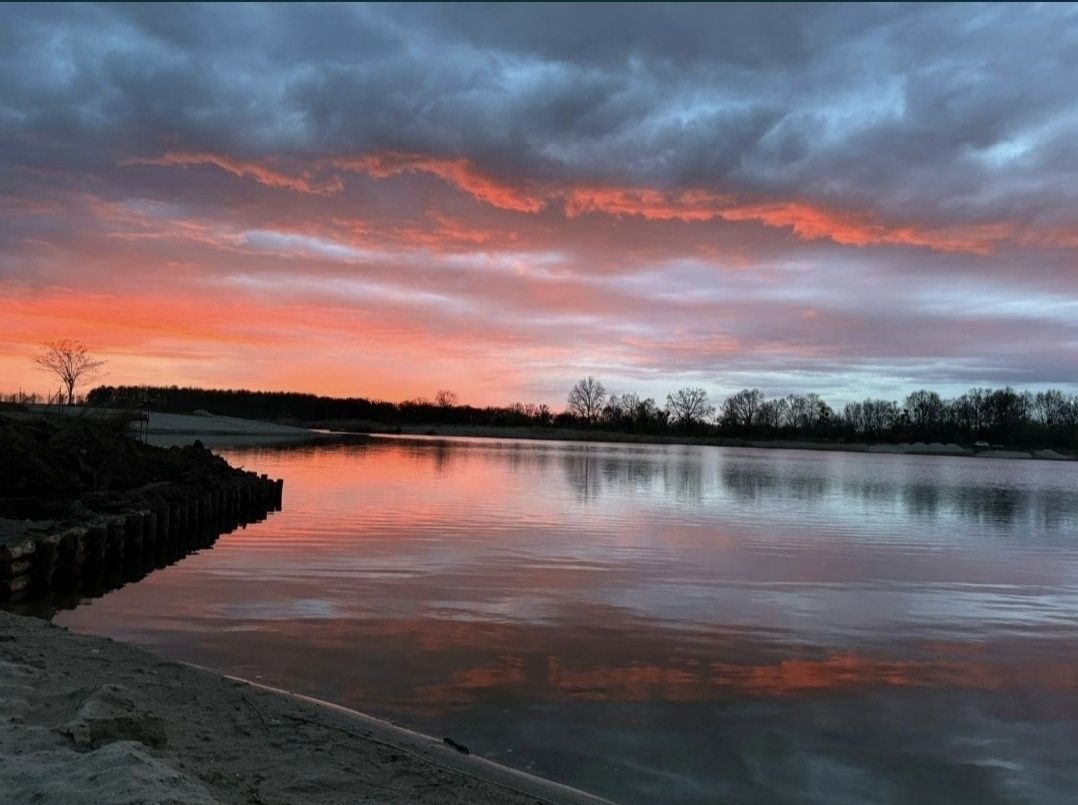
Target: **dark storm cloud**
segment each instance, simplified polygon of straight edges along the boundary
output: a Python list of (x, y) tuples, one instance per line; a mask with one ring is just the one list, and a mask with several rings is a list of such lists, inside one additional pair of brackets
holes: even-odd
[[(1078, 12), (1068, 6), (665, 6), (553, 5), (527, 6), (151, 6), (6, 6), (0, 114), (8, 132), (26, 136), (81, 132), (96, 142), (152, 149), (167, 145), (245, 153), (355, 151), (390, 147), (441, 154), (467, 154), (486, 167), (543, 176), (590, 175), (641, 182), (696, 184), (802, 193), (830, 199), (867, 199), (904, 209), (932, 208), (938, 215), (972, 215), (998, 199), (977, 197), (988, 185), (1019, 191), (1047, 179), (1055, 202), (1074, 192), (1037, 155), (1047, 147), (1074, 163), (1073, 81), (1078, 70)], [(1050, 202), (1042, 198), (1025, 200), (1032, 215)]]

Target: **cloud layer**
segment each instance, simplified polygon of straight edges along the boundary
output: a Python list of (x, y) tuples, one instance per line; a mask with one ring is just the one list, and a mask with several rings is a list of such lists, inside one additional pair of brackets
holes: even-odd
[(471, 402), (560, 401), (580, 373), (600, 374), (615, 388), (657, 395), (691, 382), (720, 394), (749, 383), (773, 393), (816, 389), (835, 400), (931, 385), (953, 391), (976, 383), (1074, 386), (1078, 342), (1078, 108), (1072, 87), (1078, 67), (1078, 12), (1068, 6), (542, 6), (20, 6), (4, 8), (0, 43), (0, 391), (46, 386), (27, 358), (44, 338), (79, 337), (110, 360), (110, 382), (175, 382), (403, 397), (450, 385)]

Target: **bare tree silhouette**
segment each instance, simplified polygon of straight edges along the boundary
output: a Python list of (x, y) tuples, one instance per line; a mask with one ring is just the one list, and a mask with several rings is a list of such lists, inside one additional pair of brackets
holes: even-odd
[(714, 415), (715, 410), (705, 390), (701, 388), (682, 388), (667, 396), (667, 410), (672, 421), (678, 426), (689, 426), (706, 421)]
[(570, 391), (567, 402), (570, 413), (594, 423), (601, 414), (607, 393), (603, 384), (592, 376), (588, 376), (575, 384)]
[(759, 410), (765, 399), (763, 392), (758, 389), (744, 389), (737, 392), (725, 400), (723, 407), (723, 414), (726, 421), (736, 427), (748, 428), (754, 425)]
[(904, 408), (911, 421), (912, 426), (920, 430), (930, 430), (938, 427), (944, 416), (945, 405), (939, 394), (934, 391), (926, 390), (917, 390), (906, 396), (904, 403)]
[(98, 370), (106, 363), (102, 360), (96, 360), (90, 355), (86, 346), (80, 342), (67, 339), (61, 339), (46, 344), (40, 353), (32, 359), (40, 367), (56, 376), (65, 386), (69, 405), (74, 404), (76, 387), (80, 380), (87, 379), (97, 374)]
[(443, 408), (450, 408), (458, 404), (458, 395), (453, 391), (446, 389), (441, 389), (436, 392), (434, 400), (436, 405)]

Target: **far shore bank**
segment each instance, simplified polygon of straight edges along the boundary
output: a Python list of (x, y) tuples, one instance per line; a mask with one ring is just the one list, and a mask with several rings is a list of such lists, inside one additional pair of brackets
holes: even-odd
[(425, 736), (328, 703), (258, 686), (169, 660), (114, 640), (71, 633), (46, 621), (0, 612), (0, 744), (0, 786), (5, 802), (176, 805), (220, 805), (231, 804), (292, 805), (369, 802), (418, 805), (560, 803), (568, 805), (602, 805), (606, 800), (478, 758), (439, 738)]
[(941, 442), (885, 443), (821, 441), (779, 439), (765, 440), (699, 436), (673, 436), (556, 428), (464, 426), (458, 425), (407, 425), (393, 426), (367, 422), (322, 420), (308, 424), (313, 427), (341, 433), (380, 435), (461, 437), (614, 443), (653, 444), (768, 449), (782, 449), (910, 455), (927, 455), (978, 458), (1072, 461), (1078, 457), (1049, 449), (1026, 449), (992, 446), (985, 448)]

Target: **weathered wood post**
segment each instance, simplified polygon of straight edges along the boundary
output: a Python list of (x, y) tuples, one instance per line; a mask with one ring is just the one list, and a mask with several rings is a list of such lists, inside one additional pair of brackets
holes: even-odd
[(140, 561), (143, 552), (142, 543), (142, 516), (136, 512), (129, 512), (124, 517), (124, 560), (132, 565)]
[(35, 586), (45, 589), (51, 589), (53, 585), (53, 578), (57, 571), (60, 534), (50, 534), (36, 538), (34, 553), (31, 560), (31, 572)]
[(153, 562), (156, 556), (158, 540), (157, 531), (157, 517), (155, 512), (151, 510), (144, 510), (141, 512), (142, 524), (142, 540), (143, 554), (148, 562)]
[(124, 560), (125, 534), (125, 519), (120, 515), (109, 517), (106, 525), (107, 531), (105, 567), (107, 573), (111, 573), (121, 568)]

